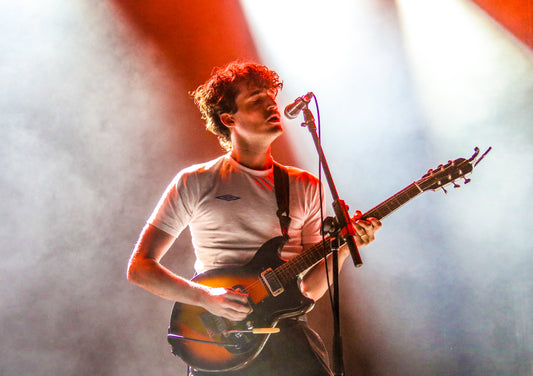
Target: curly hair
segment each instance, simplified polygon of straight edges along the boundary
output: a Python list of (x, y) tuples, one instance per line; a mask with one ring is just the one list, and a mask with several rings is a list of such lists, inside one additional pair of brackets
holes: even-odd
[(235, 100), (238, 93), (238, 87), (242, 82), (246, 82), (250, 86), (272, 90), (276, 93), (282, 89), (283, 84), (280, 80), (279, 75), (265, 66), (260, 64), (249, 62), (234, 61), (224, 66), (215, 68), (212, 73), (211, 77), (202, 85), (201, 85), (191, 94), (201, 113), (202, 117), (206, 122), (206, 128), (218, 137), (220, 143), (223, 148), (228, 151), (232, 148), (229, 128), (220, 121), (220, 114), (225, 113), (233, 114), (237, 112), (237, 106)]

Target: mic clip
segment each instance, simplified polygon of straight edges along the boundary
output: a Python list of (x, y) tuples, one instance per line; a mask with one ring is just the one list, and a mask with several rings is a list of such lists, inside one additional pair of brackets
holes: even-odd
[(284, 115), (289, 119), (293, 119), (297, 117), (297, 116), (303, 109), (307, 107), (308, 104), (314, 96), (313, 92), (308, 92), (307, 94), (297, 98), (294, 102), (287, 106), (284, 111)]

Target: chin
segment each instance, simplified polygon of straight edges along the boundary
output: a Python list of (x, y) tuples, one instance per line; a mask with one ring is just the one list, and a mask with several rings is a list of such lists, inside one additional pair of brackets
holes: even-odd
[(275, 131), (283, 132), (283, 128), (281, 122), (277, 122), (279, 123), (273, 123), (272, 128)]

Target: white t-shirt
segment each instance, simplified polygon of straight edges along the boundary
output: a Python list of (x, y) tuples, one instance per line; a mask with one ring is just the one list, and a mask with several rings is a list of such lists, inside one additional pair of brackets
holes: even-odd
[[(272, 169), (258, 171), (242, 166), (227, 154), (209, 162), (192, 166), (179, 172), (167, 188), (147, 222), (176, 237), (189, 225), (196, 256), (195, 268), (198, 273), (209, 269), (246, 264), (264, 242), (281, 234), (279, 220), (276, 214), (277, 206)], [(282, 250), (282, 258), (290, 259), (300, 253), (304, 244), (320, 242), (320, 214), (319, 183), (317, 178), (305, 171), (292, 167), (288, 167), (290, 192), (290, 214), (289, 241)]]

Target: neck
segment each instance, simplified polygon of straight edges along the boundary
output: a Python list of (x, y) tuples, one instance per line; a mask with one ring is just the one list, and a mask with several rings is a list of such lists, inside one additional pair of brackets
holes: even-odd
[(269, 146), (266, 150), (257, 150), (238, 148), (234, 148), (231, 152), (231, 157), (240, 164), (252, 169), (259, 170), (264, 170), (268, 169), (272, 166), (272, 162), (271, 149)]

